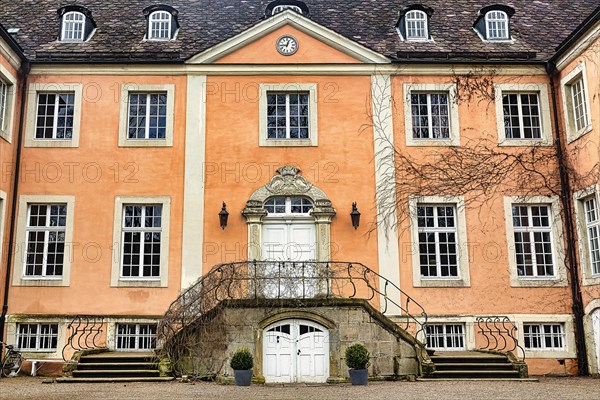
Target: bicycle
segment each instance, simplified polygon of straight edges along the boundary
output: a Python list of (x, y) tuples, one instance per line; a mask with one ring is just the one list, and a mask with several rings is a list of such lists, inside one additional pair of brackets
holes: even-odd
[(15, 350), (13, 345), (7, 345), (0, 341), (0, 350), (3, 345), (6, 345), (6, 351), (5, 356), (2, 360), (2, 367), (0, 373), (0, 377), (16, 377), (21, 369), (24, 358), (19, 351)]

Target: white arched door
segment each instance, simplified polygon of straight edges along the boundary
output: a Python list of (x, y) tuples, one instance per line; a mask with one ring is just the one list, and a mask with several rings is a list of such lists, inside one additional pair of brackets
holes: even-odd
[(263, 333), (263, 374), (267, 383), (284, 383), (301, 382), (324, 383), (329, 376), (329, 333), (326, 328), (316, 323), (305, 320), (285, 320), (276, 323), (266, 328)]
[(600, 309), (597, 309), (593, 312), (592, 317), (595, 344), (596, 357), (598, 370), (600, 373)]

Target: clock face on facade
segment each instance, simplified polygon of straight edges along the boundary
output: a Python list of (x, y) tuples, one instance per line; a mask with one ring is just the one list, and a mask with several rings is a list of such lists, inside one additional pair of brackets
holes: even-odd
[(299, 45), (297, 39), (292, 36), (286, 35), (279, 38), (276, 43), (276, 47), (279, 53), (285, 56), (289, 56), (295, 54), (298, 49)]

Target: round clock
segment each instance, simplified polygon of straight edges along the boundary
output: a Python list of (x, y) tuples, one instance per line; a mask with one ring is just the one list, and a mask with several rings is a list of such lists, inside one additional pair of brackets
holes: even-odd
[(276, 43), (276, 47), (279, 53), (285, 56), (290, 56), (297, 52), (299, 45), (297, 39), (292, 36), (284, 35), (277, 39)]

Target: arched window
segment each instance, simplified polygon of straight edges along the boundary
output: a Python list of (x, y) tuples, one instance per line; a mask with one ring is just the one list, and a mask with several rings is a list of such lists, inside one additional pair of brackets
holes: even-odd
[(72, 11), (65, 13), (63, 16), (61, 33), (62, 31), (61, 40), (64, 41), (84, 41), (85, 26), (86, 18), (84, 14), (80, 12)]
[(155, 40), (170, 40), (172, 31), (172, 16), (170, 12), (164, 11), (156, 11), (151, 13), (149, 17), (149, 24), (148, 39)]
[(276, 0), (269, 3), (266, 8), (265, 13), (265, 17), (268, 18), (275, 15), (283, 12), (287, 10), (292, 10), (304, 16), (309, 16), (309, 9), (303, 1), (297, 0)]
[(493, 10), (486, 13), (485, 17), (486, 27), (486, 36), (488, 40), (505, 40), (509, 39), (508, 16), (504, 11), (497, 10)]
[(301, 14), (302, 14), (302, 10), (299, 6), (291, 5), (279, 5), (275, 7), (274, 6), (272, 13), (272, 15), (275, 15), (284, 11), (288, 9), (290, 9)]
[(289, 215), (308, 215), (314, 207), (312, 203), (309, 199), (302, 197), (275, 197), (268, 200), (263, 204), (269, 215), (280, 215), (284, 214)]
[(413, 10), (406, 13), (405, 17), (406, 33), (406, 40), (427, 40), (428, 36), (427, 17), (426, 13), (422, 11), (418, 10)]

